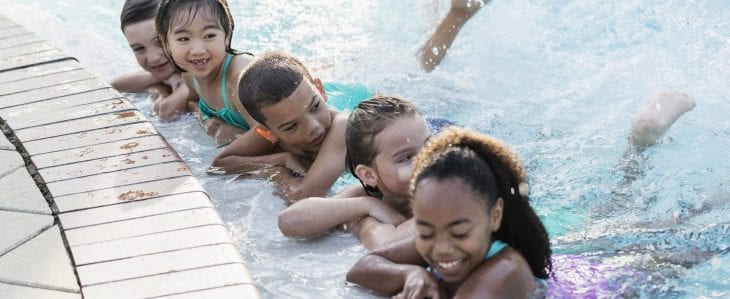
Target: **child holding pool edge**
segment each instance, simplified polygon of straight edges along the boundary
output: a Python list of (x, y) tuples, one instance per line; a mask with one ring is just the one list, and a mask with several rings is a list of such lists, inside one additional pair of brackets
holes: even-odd
[(159, 42), (154, 26), (154, 19), (159, 0), (126, 0), (120, 16), (121, 30), (134, 54), (138, 65), (144, 70), (119, 76), (111, 82), (112, 87), (121, 92), (131, 92), (146, 91), (159, 95), (154, 99), (153, 110), (161, 119), (170, 119), (185, 111), (196, 111), (195, 102), (188, 102), (188, 89), (182, 82), (182, 77), (171, 65), (160, 47)]
[(260, 125), (255, 131), (268, 141), (268, 147), (252, 151), (245, 148), (246, 138), (241, 137), (221, 152), (213, 163), (213, 170), (229, 173), (245, 173), (251, 176), (268, 178), (274, 181), (284, 199), (291, 202), (310, 196), (324, 196), (344, 170), (345, 144), (345, 130), (347, 122), (347, 114), (328, 108), (325, 102), (327, 100), (321, 80), (313, 78), (300, 60), (288, 53), (273, 51), (256, 57), (241, 75), (238, 93), (242, 105)]
[(251, 147), (255, 149), (268, 146), (264, 140), (256, 137), (252, 129), (258, 124), (239, 103), (237, 89), (239, 75), (252, 59), (248, 56), (231, 49), (231, 41), (235, 23), (225, 0), (161, 0), (155, 20), (155, 25), (159, 33), (162, 47), (166, 55), (176, 69), (181, 72), (185, 83), (190, 90), (189, 100), (199, 100), (199, 114), (201, 123), (208, 133), (215, 136), (217, 145), (222, 146), (228, 144), (240, 135), (249, 135), (253, 137), (247, 139)]
[[(360, 103), (349, 116), (346, 133), (346, 144), (347, 148), (346, 161), (349, 170), (362, 184), (348, 188), (331, 198), (314, 197), (301, 200), (284, 210), (279, 216), (279, 229), (286, 235), (292, 237), (310, 237), (346, 223), (359, 236), (365, 248), (372, 249), (412, 234), (413, 224), (398, 225), (411, 215), (408, 206), (410, 196), (408, 192), (412, 169), (412, 160), (431, 134), (425, 119), (410, 102), (395, 96), (377, 96)], [(372, 220), (363, 220), (363, 225), (358, 224), (358, 220), (371, 215)]]
[[(411, 203), (418, 231), (414, 241), (405, 240), (374, 252), (361, 259), (347, 274), (347, 280), (385, 294), (441, 296), (472, 296), (483, 298), (491, 296), (524, 297), (535, 287), (535, 278), (546, 279), (552, 270), (550, 246), (546, 230), (530, 205), (527, 193), (526, 173), (518, 157), (502, 142), (470, 130), (452, 127), (430, 140), (418, 155), (411, 190), (413, 195)], [(441, 276), (438, 281), (421, 266), (427, 263)], [(500, 250), (494, 249), (507, 245)]]

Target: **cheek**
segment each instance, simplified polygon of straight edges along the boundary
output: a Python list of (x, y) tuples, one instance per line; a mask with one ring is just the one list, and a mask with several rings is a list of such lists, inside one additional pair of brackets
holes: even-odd
[(137, 62), (141, 67), (145, 68), (147, 67), (146, 63), (147, 61), (146, 56), (147, 58), (146, 54), (141, 54), (135, 53), (135, 57)]
[(405, 192), (406, 192), (408, 188), (410, 181), (412, 173), (412, 168), (410, 164), (399, 167), (397, 173), (398, 180), (405, 190), (401, 190)]

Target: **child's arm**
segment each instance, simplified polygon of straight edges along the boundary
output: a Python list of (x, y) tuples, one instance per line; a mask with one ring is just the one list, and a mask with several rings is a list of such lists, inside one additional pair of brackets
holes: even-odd
[[(405, 298), (440, 298), (438, 284), (423, 267), (424, 261), (415, 249), (412, 238), (408, 239), (378, 250), (360, 259), (347, 274), (346, 280), (383, 294), (405, 296)], [(388, 260), (385, 256), (392, 258)]]
[(171, 94), (166, 97), (161, 97), (156, 100), (153, 105), (153, 109), (155, 113), (163, 119), (169, 119), (174, 117), (178, 114), (184, 112), (188, 110), (189, 90), (186, 84), (180, 84)]
[(394, 243), (402, 240), (411, 238), (415, 232), (414, 220), (412, 218), (399, 224), (394, 224), (386, 223), (370, 217), (366, 217), (358, 223), (357, 234), (363, 246), (369, 250), (382, 247), (388, 244)]
[(121, 92), (130, 92), (143, 91), (149, 87), (157, 83), (162, 83), (159, 79), (150, 73), (146, 71), (140, 71), (132, 73), (123, 75), (115, 79), (111, 82), (111, 86)]
[(232, 143), (225, 147), (217, 157), (213, 160), (210, 172), (229, 174), (232, 173), (240, 173), (252, 171), (274, 166), (294, 166), (296, 159), (290, 153), (282, 152), (278, 152), (276, 146), (267, 140), (255, 133), (255, 129), (252, 129), (235, 139)]
[(495, 256), (486, 260), (469, 274), (469, 275), (459, 288), (454, 298), (528, 298), (534, 287), (535, 280), (529, 267), (525, 259), (518, 252), (511, 248), (506, 248)]
[(371, 216), (384, 223), (396, 225), (404, 221), (405, 217), (376, 198), (366, 195), (362, 186), (356, 185), (348, 188), (331, 198), (311, 197), (298, 201), (280, 213), (278, 219), (279, 228), (284, 235), (291, 237), (309, 237), (319, 234), (344, 223), (366, 216)]

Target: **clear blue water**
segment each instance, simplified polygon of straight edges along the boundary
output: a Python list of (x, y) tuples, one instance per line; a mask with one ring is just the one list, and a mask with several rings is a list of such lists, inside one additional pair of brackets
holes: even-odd
[[(323, 78), (364, 83), (383, 93), (398, 93), (412, 100), (426, 115), (444, 117), (506, 140), (520, 152), (529, 170), (532, 201), (551, 233), (558, 281), (553, 283), (551, 294), (555, 297), (571, 297), (720, 298), (730, 296), (730, 220), (730, 92), (730, 3), (726, 0), (670, 1), (493, 1), (466, 25), (439, 69), (429, 74), (419, 71), (413, 53), (448, 8), (448, 1), (229, 1), (237, 23), (233, 47), (257, 53), (270, 49), (284, 49), (302, 57)], [(281, 236), (276, 226), (276, 216), (285, 203), (271, 194), (271, 183), (203, 174), (218, 150), (191, 117), (165, 124), (151, 116), (147, 99), (137, 96), (135, 100), (192, 168), (211, 195), (234, 237), (265, 298), (368, 298), (374, 295), (345, 283), (344, 274), (365, 251), (354, 237), (335, 232), (313, 241), (292, 240)], [(90, 69), (106, 80), (137, 68), (117, 25), (121, 0), (28, 1), (24, 4), (0, 0), (0, 11), (79, 58)], [(676, 122), (659, 144), (633, 157), (643, 172), (635, 181), (624, 182), (623, 164), (631, 115), (659, 90), (678, 89), (697, 99), (697, 107)]]

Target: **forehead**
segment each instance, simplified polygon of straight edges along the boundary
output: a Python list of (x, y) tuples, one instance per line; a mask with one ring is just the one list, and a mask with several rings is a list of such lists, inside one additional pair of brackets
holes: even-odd
[(222, 29), (222, 24), (220, 24), (216, 9), (215, 9), (209, 4), (200, 4), (196, 5), (192, 2), (186, 6), (179, 7), (175, 12), (171, 22), (173, 29), (187, 28), (194, 24), (213, 24)]
[(424, 118), (418, 112), (411, 115), (403, 116), (393, 120), (380, 132), (375, 136), (374, 140), (378, 147), (379, 154), (384, 155), (388, 155), (399, 151), (404, 148), (409, 147), (421, 148), (430, 135), (428, 127)]
[(320, 93), (317, 93), (312, 85), (308, 80), (302, 79), (298, 86), (291, 95), (272, 105), (261, 109), (260, 111), (266, 120), (266, 125), (270, 128), (275, 128), (282, 124), (295, 120), (308, 112), (308, 110), (313, 100)]
[(145, 20), (138, 22), (130, 24), (124, 27), (124, 32), (125, 37), (129, 40), (136, 39), (147, 39), (155, 36), (154, 20), (150, 19), (149, 20)]
[(421, 181), (416, 189), (413, 197), (412, 206), (414, 215), (418, 218), (429, 218), (450, 219), (460, 217), (473, 218), (477, 218), (486, 216), (486, 201), (481, 198), (474, 190), (460, 179), (456, 178), (436, 179), (432, 178), (428, 178)]

